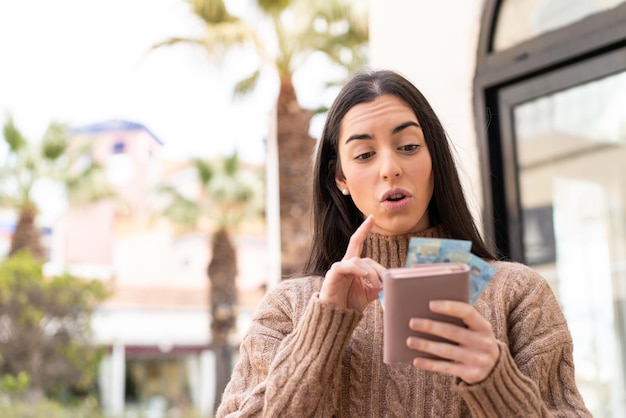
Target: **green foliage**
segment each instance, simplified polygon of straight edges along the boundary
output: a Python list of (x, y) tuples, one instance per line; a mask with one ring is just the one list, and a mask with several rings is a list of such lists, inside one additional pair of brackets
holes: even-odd
[(192, 6), (194, 13), (207, 23), (217, 23), (231, 20), (232, 16), (228, 13), (223, 0), (187, 0)]
[(27, 144), (25, 139), (15, 125), (12, 117), (10, 115), (3, 127), (3, 133), (5, 140), (9, 146), (9, 149), (14, 152), (20, 150)]
[(50, 400), (43, 400), (35, 402), (15, 401), (3, 402), (0, 398), (0, 416), (4, 418), (38, 418), (42, 417), (49, 418), (104, 418), (104, 416), (100, 411), (96, 399), (90, 397), (78, 404), (73, 406), (63, 405), (60, 403)]
[(281, 12), (287, 8), (290, 4), (292, 0), (257, 0), (257, 3), (260, 9), (269, 14), (277, 14)]
[[(30, 378), (27, 372), (21, 371), (16, 376), (9, 374), (0, 375), (0, 393), (4, 393), (14, 397), (18, 396), (24, 393), (29, 388), (30, 384)], [(0, 357), (0, 366), (2, 365), (3, 361), (1, 354)]]
[(197, 227), (205, 216), (216, 222), (218, 227), (230, 230), (237, 227), (243, 219), (262, 215), (262, 183), (259, 177), (249, 170), (245, 170), (241, 167), (237, 154), (233, 152), (231, 156), (221, 158), (215, 161), (210, 161), (197, 159), (192, 162), (202, 189), (199, 198), (195, 199), (185, 196), (169, 185), (161, 185), (158, 190), (167, 198), (168, 202), (162, 212), (167, 217), (174, 223), (188, 227)]
[(43, 137), (41, 151), (43, 156), (46, 160), (55, 161), (63, 155), (67, 149), (68, 145), (67, 128), (65, 125), (57, 123), (51, 123)]
[(280, 79), (290, 79), (295, 71), (314, 53), (323, 53), (329, 60), (350, 72), (364, 65), (367, 61), (367, 48), (369, 36), (369, 22), (366, 2), (355, 0), (255, 0), (257, 11), (250, 13), (251, 19), (230, 14), (224, 0), (187, 0), (192, 6), (193, 13), (204, 22), (204, 33), (199, 38), (171, 38), (153, 46), (153, 49), (183, 43), (201, 46), (213, 60), (222, 64), (228, 52), (252, 46), (259, 58), (259, 67), (253, 70), (249, 76), (237, 83), (234, 94), (237, 98), (254, 90), (262, 72), (271, 66), (277, 72)]
[(222, 163), (223, 165), (223, 172), (226, 176), (233, 177), (237, 176), (240, 170), (240, 163), (238, 157), (237, 152), (235, 152), (229, 157), (224, 158)]
[(236, 85), (234, 91), (235, 97), (243, 97), (249, 94), (255, 88), (258, 83), (259, 78), (261, 74), (260, 69), (256, 69), (258, 70), (253, 71), (249, 76), (239, 81)]
[(189, 228), (195, 228), (202, 215), (202, 209), (196, 200), (188, 198), (182, 194), (174, 187), (167, 185), (162, 185), (157, 188), (157, 190), (160, 194), (168, 196), (169, 202), (162, 212), (162, 214), (176, 224)]
[(3, 138), (9, 149), (0, 163), (0, 182), (3, 186), (0, 190), (0, 207), (12, 209), (18, 213), (18, 227), (15, 232), (10, 250), (11, 254), (27, 248), (38, 258), (42, 253), (38, 230), (35, 224), (35, 217), (38, 211), (36, 203), (33, 199), (32, 192), (36, 185), (51, 181), (64, 186), (68, 199), (72, 204), (85, 204), (116, 196), (113, 190), (106, 181), (103, 167), (93, 163), (87, 165), (79, 163), (86, 160), (91, 160), (89, 147), (70, 147), (67, 125), (55, 122), (50, 123), (41, 141), (37, 142), (28, 141), (14, 124), (13, 118), (9, 115), (3, 124)]
[(194, 159), (193, 163), (199, 178), (203, 185), (206, 185), (210, 183), (214, 175), (214, 170), (212, 166), (207, 162), (203, 160), (199, 159)]
[(74, 392), (85, 393), (92, 389), (102, 352), (91, 344), (90, 317), (94, 308), (105, 299), (108, 293), (101, 281), (80, 279), (67, 275), (48, 278), (43, 276), (41, 263), (33, 259), (30, 253), (24, 251), (0, 261), (0, 319), (2, 326), (0, 333), (3, 361), (0, 365), (0, 386), (9, 394), (11, 389), (16, 393), (28, 387), (29, 391), (42, 392), (52, 397), (66, 397)]

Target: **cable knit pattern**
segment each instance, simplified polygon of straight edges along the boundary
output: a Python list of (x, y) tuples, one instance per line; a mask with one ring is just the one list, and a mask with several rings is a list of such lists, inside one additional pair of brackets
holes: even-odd
[[(240, 358), (224, 394), (217, 417), (427, 417), (590, 417), (575, 385), (571, 337), (557, 301), (545, 280), (532, 270), (520, 264), (496, 262), (497, 272), (476, 303), (475, 308), (491, 323), (500, 348), (500, 357), (490, 375), (478, 384), (468, 385), (458, 379), (416, 369), (409, 364), (383, 364), (383, 313), (379, 301), (374, 301), (362, 313), (321, 303), (318, 298), (323, 278), (313, 277), (286, 280), (264, 298), (240, 347)], [(431, 228), (419, 234), (386, 237), (376, 234), (368, 235), (363, 254), (387, 268), (404, 266), (409, 241), (412, 236), (442, 237), (438, 228)]]

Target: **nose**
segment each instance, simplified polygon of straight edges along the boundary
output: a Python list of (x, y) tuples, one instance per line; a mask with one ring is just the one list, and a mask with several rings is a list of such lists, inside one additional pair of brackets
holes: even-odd
[(383, 154), (380, 159), (381, 164), (380, 167), (380, 174), (383, 179), (389, 179), (400, 176), (402, 172), (401, 165), (399, 164), (398, 157), (393, 153), (389, 152)]

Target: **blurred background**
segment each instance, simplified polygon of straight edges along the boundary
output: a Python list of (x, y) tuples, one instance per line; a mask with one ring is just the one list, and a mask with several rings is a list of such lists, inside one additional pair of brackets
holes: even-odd
[(626, 2), (615, 0), (503, 0), (416, 2), (393, 0), (170, 0), (18, 2), (0, 0), (0, 114), (3, 130), (0, 151), (0, 401), (1, 416), (211, 417), (237, 357), (239, 343), (262, 296), (284, 278), (299, 272), (307, 256), (310, 237), (309, 197), (310, 161), (327, 109), (346, 76), (363, 65), (397, 70), (411, 79), (432, 103), (451, 139), (469, 200), (484, 236), (507, 258), (529, 264), (547, 279), (557, 295), (572, 331), (578, 386), (595, 417), (626, 417)]

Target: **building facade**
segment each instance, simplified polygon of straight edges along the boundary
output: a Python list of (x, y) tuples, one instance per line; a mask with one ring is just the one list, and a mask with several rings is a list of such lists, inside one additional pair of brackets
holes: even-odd
[(418, 2), (371, 0), (371, 66), (394, 69), (409, 77), (427, 97), (442, 120), (455, 149), (468, 195), (485, 236), (505, 257), (528, 264), (540, 272), (551, 285), (563, 308), (574, 340), (574, 357), (579, 389), (595, 417), (626, 417), (626, 93), (626, 2), (618, 0), (503, 0)]

